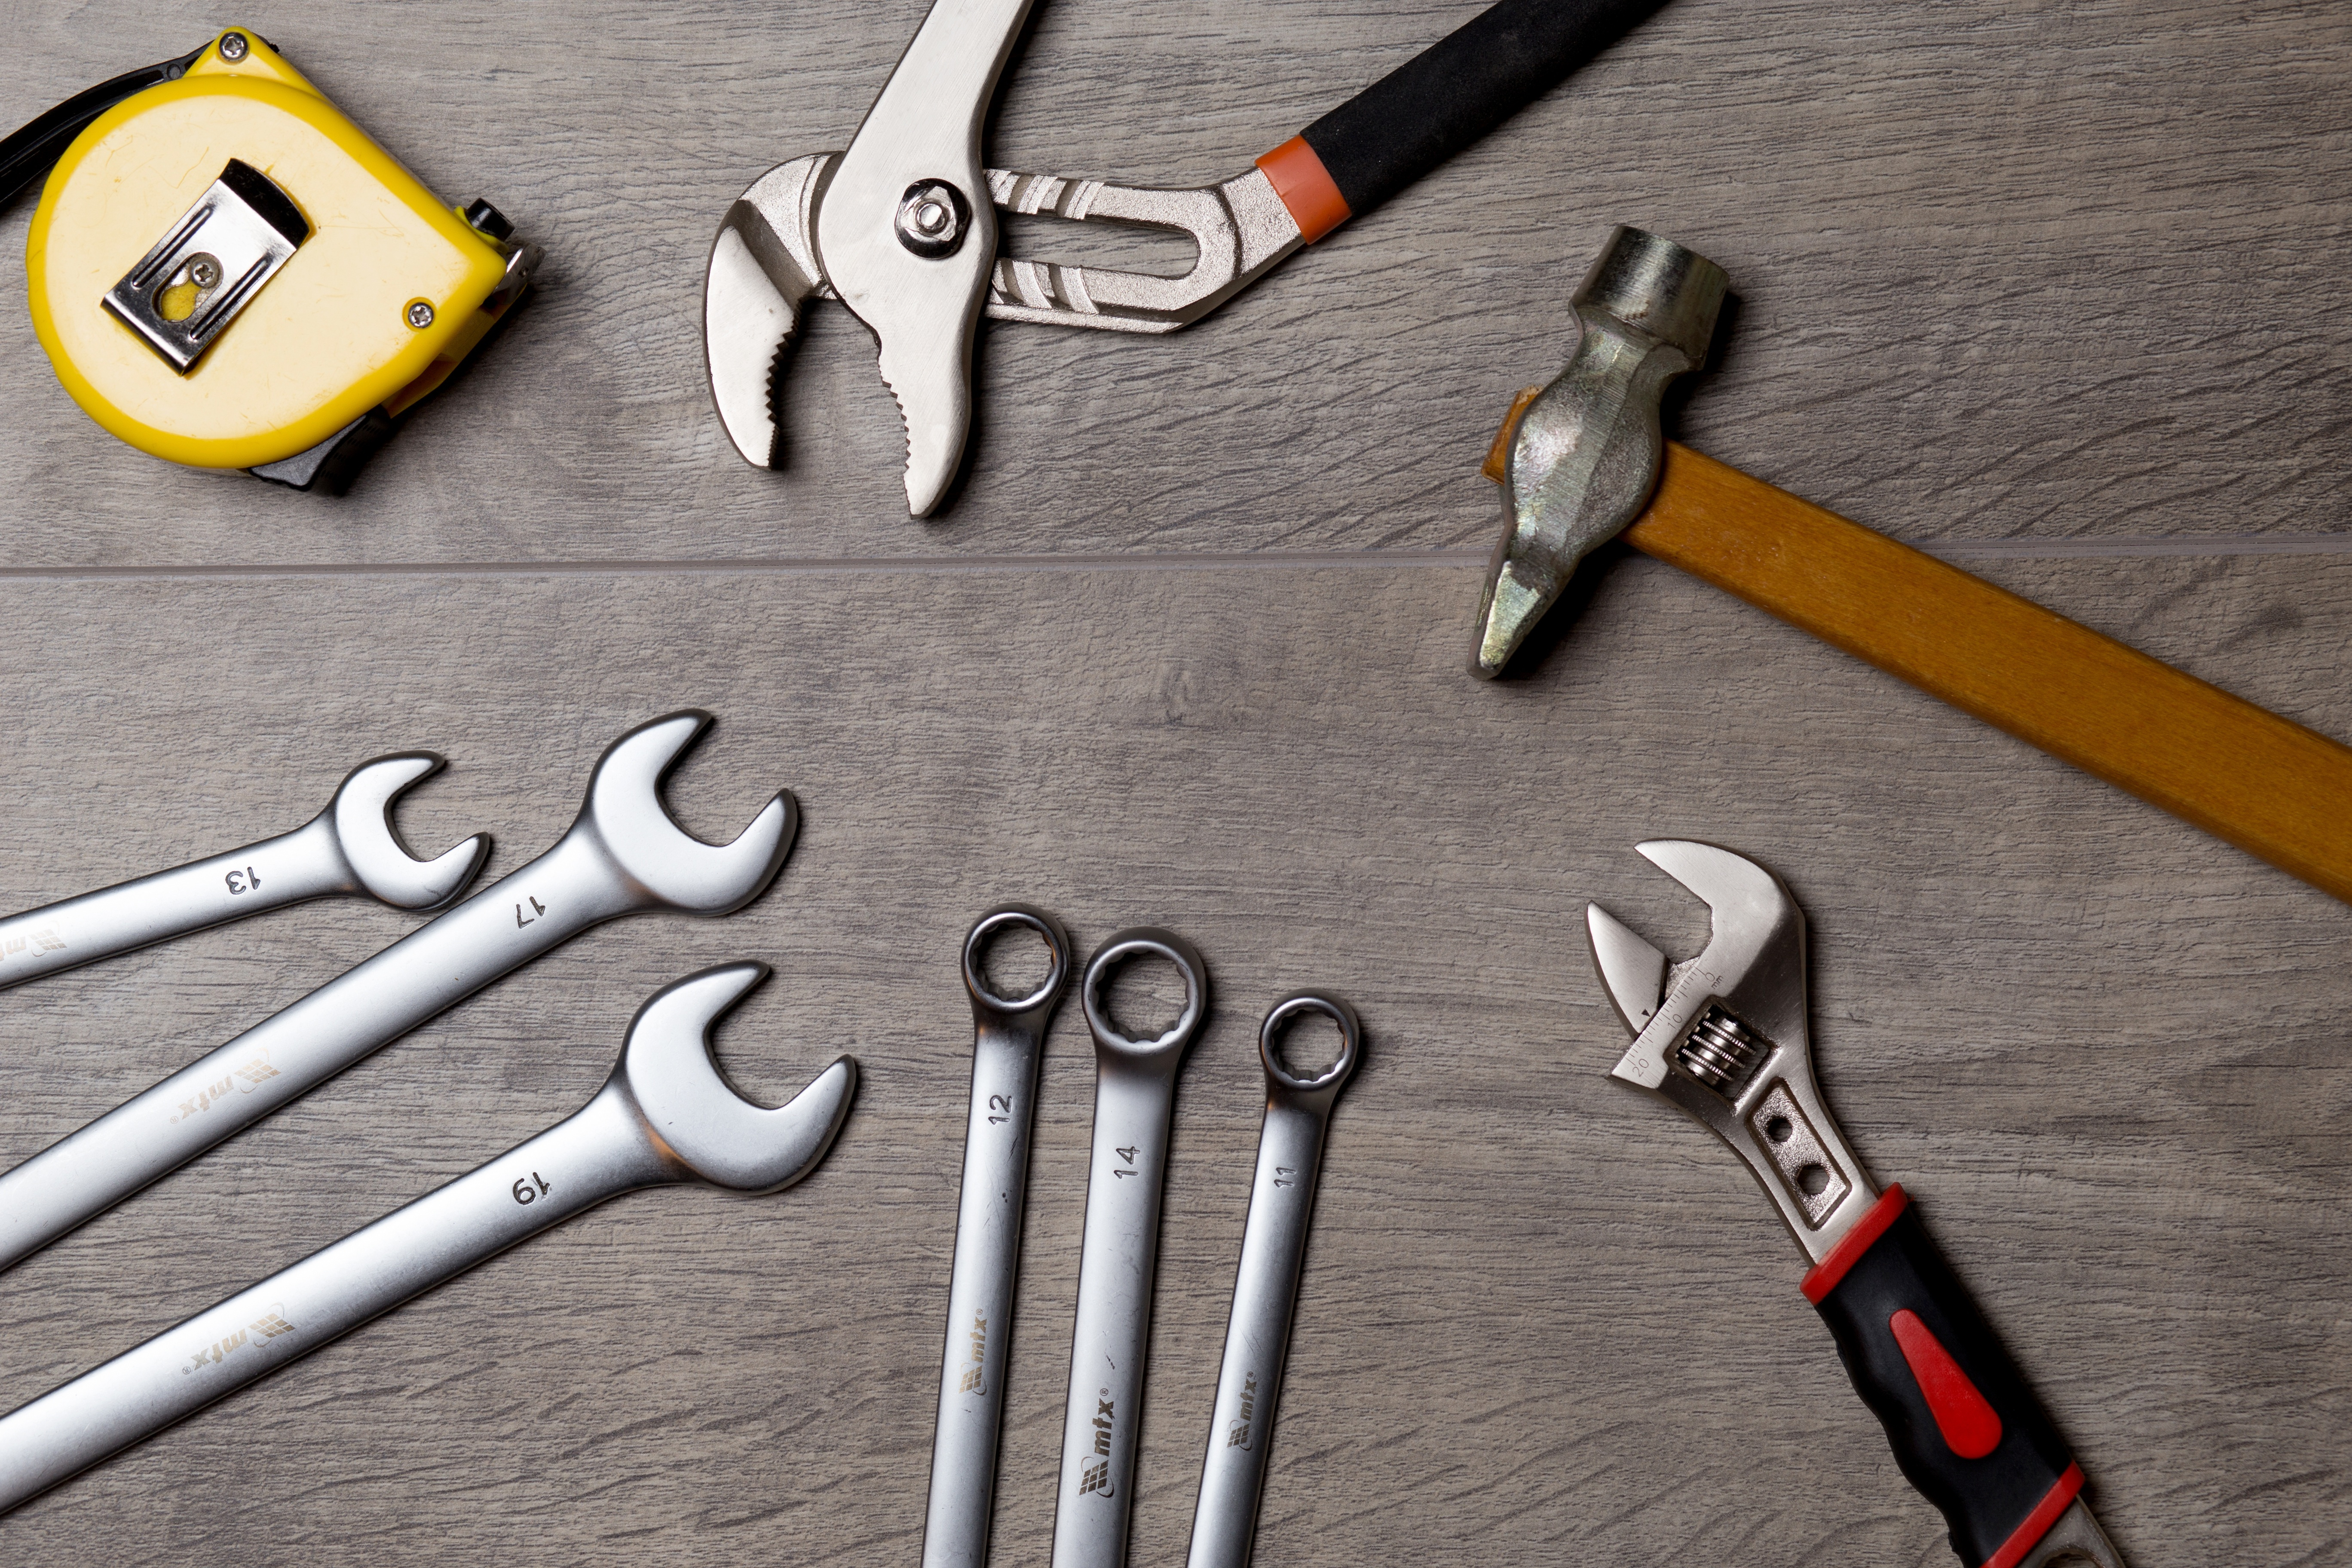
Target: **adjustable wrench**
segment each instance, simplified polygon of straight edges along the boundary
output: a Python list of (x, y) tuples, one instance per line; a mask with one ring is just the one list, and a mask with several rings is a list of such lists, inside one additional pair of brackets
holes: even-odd
[(363, 894), (398, 909), (429, 912), (455, 900), (480, 869), (491, 847), (488, 836), (475, 835), (435, 859), (422, 862), (409, 854), (391, 822), (391, 807), (405, 792), (446, 765), (433, 752), (384, 756), (362, 764), (346, 777), (325, 809), (299, 829), (232, 851), (0, 920), (0, 990), (251, 915), (325, 896)]
[(685, 750), (711, 721), (709, 714), (690, 710), (645, 724), (615, 742), (596, 763), (580, 817), (550, 851), (244, 1034), (0, 1176), (0, 1268), (7, 1268), (583, 930), (624, 915), (662, 909), (710, 917), (733, 912), (759, 894), (779, 871), (796, 828), (796, 805), (781, 791), (733, 844), (714, 847), (689, 837), (673, 820), (661, 799), (660, 785)]
[(729, 1087), (710, 1057), (709, 1036), (717, 1021), (770, 973), (765, 964), (738, 963), (708, 970), (669, 984), (639, 1009), (613, 1076), (582, 1110), (515, 1149), (0, 1418), (0, 1511), (5, 1511), (562, 1221), (629, 1190), (698, 1180), (740, 1193), (770, 1194), (802, 1180), (821, 1162), (845, 1118), (857, 1077), (855, 1060), (841, 1056), (785, 1106), (771, 1110), (744, 1100)]
[(1711, 908), (1711, 940), (1698, 956), (1676, 964), (1597, 905), (1588, 907), (1588, 932), (1598, 970), (1633, 1042), (1611, 1076), (1653, 1093), (1700, 1121), (1743, 1160), (1812, 1263), (1801, 1286), (1828, 1325), (1857, 1392), (1882, 1422), (1903, 1475), (1946, 1515), (1951, 1545), (1967, 1568), (2030, 1568), (2083, 1557), (2100, 1568), (2124, 1567), (2081, 1495), (2084, 1479), (2050, 1419), (1895, 1184), (1878, 1192), (1821, 1100), (1810, 1056), (1804, 916), (1783, 882), (1767, 868), (1713, 845), (1662, 839), (1636, 847)]
[[(1045, 1037), (1070, 974), (1072, 955), (1067, 932), (1056, 918), (1026, 905), (1010, 904), (985, 914), (970, 931), (962, 950), (962, 969), (975, 1023), (973, 1074), (922, 1561), (925, 1568), (982, 1568), (987, 1553), (1036, 1083)], [(1025, 928), (1044, 939), (1050, 952), (1050, 970), (1036, 989), (1018, 1000), (1001, 997), (989, 984), (981, 965), (986, 944), (998, 931)]]
[[(1262, 1025), (1259, 1040), (1268, 1099), (1188, 1557), (1188, 1568), (1245, 1568), (1250, 1556), (1330, 1110), (1360, 1062), (1361, 1025), (1351, 1006), (1334, 995), (1308, 990), (1277, 1002)], [(1313, 1075), (1295, 1074), (1281, 1059), (1278, 1042), (1293, 1022), (1320, 1015), (1339, 1027), (1342, 1046), (1335, 1060)]]
[[(1205, 964), (1189, 942), (1161, 929), (1134, 928), (1114, 934), (1088, 962), (1081, 987), (1081, 1002), (1096, 1047), (1098, 1074), (1089, 1183), (1052, 1555), (1052, 1568), (1121, 1568), (1125, 1558), (1175, 1074), (1208, 1014), (1209, 984)], [(1185, 1002), (1177, 1021), (1157, 1039), (1138, 1042), (1120, 1033), (1108, 1016), (1105, 988), (1113, 973), (1129, 962), (1150, 956), (1173, 963), (1183, 980)]]

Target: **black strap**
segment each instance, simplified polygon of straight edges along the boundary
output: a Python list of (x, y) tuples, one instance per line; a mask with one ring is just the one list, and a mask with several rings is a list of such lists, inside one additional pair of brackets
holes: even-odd
[(131, 71), (75, 94), (0, 142), (0, 210), (5, 210), (24, 190), (40, 181), (80, 132), (112, 106), (149, 88), (180, 79), (213, 45), (211, 39), (183, 57)]
[(1664, 0), (1500, 0), (1462, 27), (1307, 128), (1303, 133), (1354, 215), (1360, 216), (1446, 161), (1562, 79), (1658, 8)]

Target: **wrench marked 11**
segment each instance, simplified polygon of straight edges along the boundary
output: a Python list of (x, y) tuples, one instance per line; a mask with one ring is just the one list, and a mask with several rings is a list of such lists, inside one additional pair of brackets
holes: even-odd
[[(1258, 1043), (1268, 1091), (1260, 1145), (1186, 1568), (1247, 1568), (1268, 1460), (1268, 1438), (1275, 1419), (1329, 1113), (1361, 1058), (1361, 1024), (1348, 1003), (1326, 993), (1301, 990), (1277, 1003), (1262, 1024)], [(1339, 1028), (1341, 1048), (1331, 1064), (1312, 1074), (1296, 1074), (1281, 1059), (1280, 1040), (1293, 1023), (1309, 1016), (1326, 1017)]]
[[(1036, 1081), (1046, 1034), (1073, 968), (1067, 931), (1050, 913), (1028, 906), (1010, 903), (982, 916), (966, 935), (961, 963), (975, 1025), (971, 1108), (961, 1188), (939, 1410), (923, 1545), (922, 1568), (981, 1568), (986, 1560), (1003, 1405), (1003, 1369), (1007, 1362)], [(982, 972), (985, 947), (999, 932), (1025, 929), (1046, 942), (1051, 961), (1045, 981), (1026, 997), (999, 996)]]

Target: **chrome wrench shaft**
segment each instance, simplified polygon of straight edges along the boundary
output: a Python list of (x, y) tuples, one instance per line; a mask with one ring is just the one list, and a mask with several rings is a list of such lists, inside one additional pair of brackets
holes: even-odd
[[(962, 949), (962, 969), (975, 1022), (973, 1072), (922, 1560), (925, 1568), (981, 1568), (987, 1557), (1036, 1084), (1047, 1031), (1072, 970), (1070, 941), (1060, 921), (1044, 911), (1015, 903), (989, 912), (972, 926)], [(983, 972), (984, 950), (999, 933), (1025, 929), (1044, 940), (1050, 952), (1050, 969), (1039, 986), (1024, 998), (1007, 999), (995, 993)]]
[(12, 1508), (545, 1229), (625, 1191), (696, 1179), (745, 1193), (772, 1192), (801, 1179), (821, 1161), (845, 1117), (857, 1074), (853, 1059), (840, 1057), (785, 1107), (770, 1110), (742, 1100), (724, 1083), (709, 1056), (709, 1029), (768, 973), (764, 964), (732, 964), (679, 980), (647, 1002), (631, 1026), (621, 1064), (587, 1106), (550, 1131), (0, 1419), (0, 1512)]
[(347, 775), (327, 807), (303, 827), (227, 853), (0, 919), (0, 990), (262, 912), (331, 895), (365, 895), (404, 910), (432, 910), (456, 900), (480, 868), (490, 848), (487, 836), (474, 835), (430, 862), (411, 857), (390, 823), (390, 808), (404, 794), (446, 765), (437, 754), (421, 752), (380, 757)]
[[(1120, 1568), (1125, 1562), (1174, 1082), (1184, 1055), (1208, 1014), (1208, 974), (1192, 944), (1166, 931), (1137, 927), (1115, 935), (1089, 960), (1080, 996), (1096, 1047), (1098, 1076), (1088, 1189), (1052, 1555), (1052, 1568)], [(1185, 1004), (1175, 1024), (1157, 1039), (1137, 1042), (1121, 1032), (1109, 1017), (1105, 990), (1112, 973), (1129, 962), (1153, 957), (1174, 964), (1183, 979)]]
[[(1327, 994), (1303, 990), (1276, 1004), (1261, 1026), (1260, 1045), (1268, 1098), (1188, 1557), (1188, 1568), (1245, 1568), (1251, 1552), (1330, 1111), (1361, 1057), (1361, 1025), (1349, 1005)], [(1327, 1018), (1339, 1030), (1340, 1050), (1330, 1064), (1314, 1074), (1296, 1074), (1281, 1059), (1281, 1040), (1291, 1026), (1310, 1016)]]
[(779, 794), (734, 843), (720, 848), (689, 838), (669, 816), (659, 796), (662, 779), (710, 719), (692, 710), (654, 721), (622, 738), (597, 762), (581, 817), (551, 850), (289, 1007), (0, 1176), (0, 1268), (5, 1269), (583, 930), (622, 915), (660, 909), (715, 916), (740, 908), (772, 881), (790, 847), (797, 813), (788, 795)]

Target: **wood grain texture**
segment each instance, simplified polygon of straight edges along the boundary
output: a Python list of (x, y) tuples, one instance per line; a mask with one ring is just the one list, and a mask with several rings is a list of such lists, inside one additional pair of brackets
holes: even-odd
[(2352, 750), (1936, 559), (1670, 441), (1651, 505), (1622, 534), (1624, 543), (1679, 568), (2332, 894), (2352, 902)]
[[(704, 252), (723, 205), (772, 163), (845, 139), (920, 17), (922, 0), (480, 6), (268, 1), (214, 17), (145, 0), (5, 8), (0, 123), (234, 20), (262, 31), (438, 191), (490, 196), (550, 252), (548, 287), (477, 373), (416, 420), (341, 503), (166, 467), (109, 443), (58, 390), (20, 310), (0, 310), (0, 611), (10, 684), (0, 742), (0, 905), (19, 909), (286, 829), (364, 756), (425, 745), (454, 761), (400, 811), (420, 847), (487, 829), (510, 869), (569, 825), (594, 756), (632, 723), (690, 702), (722, 719), (672, 788), (688, 826), (723, 838), (780, 784), (801, 796), (803, 839), (777, 888), (729, 921), (630, 921), (581, 938), (10, 1273), (0, 1286), (0, 1406), (11, 1406), (546, 1127), (594, 1090), (643, 997), (678, 973), (741, 956), (780, 970), (720, 1037), (729, 1071), (774, 1099), (842, 1049), (864, 1064), (860, 1104), (824, 1168), (774, 1200), (639, 1194), (536, 1240), (0, 1522), (5, 1561), (181, 1568), (617, 1562), (908, 1563), (918, 1555), (970, 1060), (957, 944), (981, 910), (1019, 897), (1060, 912), (1083, 948), (1138, 920), (1188, 933), (1216, 972), (1217, 1015), (1181, 1081), (1137, 1510), (1139, 1565), (1183, 1550), (1257, 1131), (1256, 1017), (1291, 986), (1331, 986), (1364, 1012), (1369, 1061), (1336, 1111), (1257, 1554), (1263, 1563), (1948, 1563), (1795, 1286), (1802, 1259), (1723, 1150), (1604, 1076), (1622, 1037), (1581, 952), (1580, 904), (1596, 898), (1677, 952), (1704, 940), (1704, 915), (1629, 847), (1661, 833), (1726, 842), (1780, 869), (1813, 921), (1815, 1034), (1827, 1092), (1876, 1175), (1904, 1182), (2082, 1457), (2100, 1515), (2133, 1563), (2352, 1563), (2352, 1238), (2344, 906), (1662, 565), (1623, 553), (1528, 678), (1488, 686), (1462, 673), (1495, 496), (1473, 468), (1514, 389), (1556, 374), (1571, 334), (1564, 300), (1612, 223), (1655, 227), (1726, 265), (1741, 309), (1679, 428), (1697, 447), (1896, 537), (1966, 552), (1999, 584), (2330, 736), (2352, 736), (2343, 436), (2352, 418), (2347, 10), (2326, 0), (1684, 1), (1438, 176), (1302, 255), (1195, 329), (1150, 343), (1005, 327), (983, 338), (975, 461), (944, 523), (903, 517), (899, 430), (861, 328), (819, 309), (789, 388), (793, 471), (758, 475), (730, 456), (704, 389), (697, 321)], [(1468, 16), (1475, 0), (1048, 0), (1010, 74), (990, 153), (999, 164), (1172, 184), (1227, 175)], [(412, 928), (393, 910), (339, 900), (222, 929), (0, 996), (16, 1089), (0, 1107), (0, 1162), (16, 1162)], [(1045, 1064), (1013, 1350), (996, 1560), (1045, 1560), (1085, 1186), (1091, 1054), (1066, 1013)]]
[[(955, 953), (972, 916), (1013, 895), (1057, 910), (1085, 946), (1139, 919), (1191, 933), (1215, 968), (1218, 1013), (1181, 1083), (1135, 1538), (1139, 1562), (1172, 1557), (1185, 1535), (1257, 1124), (1253, 1020), (1291, 985), (1333, 985), (1363, 1009), (1372, 1047), (1336, 1117), (1260, 1549), (1264, 1561), (1343, 1563), (1475, 1551), (1496, 1561), (1941, 1562), (1936, 1517), (1904, 1488), (1794, 1284), (1802, 1261), (1733, 1162), (1696, 1129), (1604, 1079), (1622, 1038), (1580, 950), (1580, 903), (1595, 897), (1677, 950), (1703, 940), (1704, 915), (1629, 850), (1664, 831), (1736, 844), (1786, 872), (1814, 922), (1818, 1047), (1829, 1092), (1874, 1172), (1906, 1183), (2083, 1457), (2104, 1516), (2135, 1561), (2335, 1562), (2345, 1536), (2347, 1195), (2342, 906), (1662, 566), (1630, 559), (1536, 678), (1486, 687), (1456, 668), (1475, 571), (1420, 568), (11, 584), (0, 608), (44, 646), (104, 625), (47, 670), (5, 759), (11, 902), (50, 898), (297, 816), (352, 757), (400, 742), (457, 759), (404, 811), (423, 842), (489, 827), (511, 867), (569, 823), (588, 763), (614, 732), (684, 700), (723, 715), (675, 792), (688, 826), (724, 837), (779, 783), (800, 794), (806, 829), (778, 889), (729, 922), (629, 921), (576, 942), (10, 1274), (0, 1400), (12, 1404), (538, 1130), (594, 1088), (637, 1001), (677, 973), (742, 955), (780, 972), (721, 1039), (730, 1070), (775, 1094), (844, 1048), (865, 1065), (861, 1103), (829, 1163), (803, 1188), (761, 1203), (685, 1190), (633, 1196), (528, 1246), (26, 1509), (4, 1528), (22, 1561), (183, 1563), (908, 1561), (919, 1530), (969, 1056)], [(387, 910), (327, 904), (216, 931), (11, 994), (6, 1035), (28, 1071), (0, 1117), (0, 1156), (16, 1160), (406, 927)], [(2325, 727), (2352, 726), (2335, 658), (2352, 619), (2352, 574), (2271, 560), (2016, 565), (2010, 584), (2110, 628), (2162, 602), (2157, 650)], [(1042, 1089), (997, 1534), (1003, 1561), (1043, 1557), (1082, 1210), (1091, 1054), (1065, 1016)]]
[[(904, 437), (864, 331), (836, 306), (814, 310), (787, 390), (793, 472), (761, 475), (732, 458), (709, 405), (698, 336), (703, 259), (725, 205), (773, 163), (844, 143), (919, 18), (922, 5), (696, 0), (655, 10), (600, 0), (490, 15), (454, 0), (373, 7), (258, 0), (243, 15), (437, 191), (489, 196), (549, 252), (545, 290), (467, 384), (413, 424), (342, 503), (300, 500), (236, 478), (177, 472), (108, 442), (61, 393), (20, 310), (0, 311), (1, 486), (17, 503), (5, 553), (12, 563), (808, 558), (930, 553), (1480, 547), (1498, 523), (1492, 495), (1467, 474), (1513, 391), (1557, 374), (1572, 336), (1565, 299), (1614, 222), (1675, 237), (1726, 266), (1742, 302), (1719, 365), (1691, 398), (1682, 432), (1697, 447), (1899, 538), (1937, 540), (2347, 531), (2336, 454), (2352, 417), (2352, 286), (2334, 259), (2352, 222), (2352, 126), (2340, 110), (2352, 13), (2331, 0), (1952, 0), (1927, 7), (1832, 0), (1683, 0), (1437, 175), (1306, 252), (1195, 328), (1158, 342), (1014, 326), (984, 334), (972, 471), (942, 522), (911, 523), (898, 485)], [(1154, 184), (1223, 178), (1470, 15), (1472, 5), (1316, 0), (1054, 0), (1009, 73), (989, 153), (1002, 165)], [(17, 6), (0, 74), (0, 122), (16, 123), (75, 86), (193, 44), (194, 17), (157, 0), (100, 0), (69, 8)], [(0, 252), (20, 251), (27, 206), (0, 218)]]

